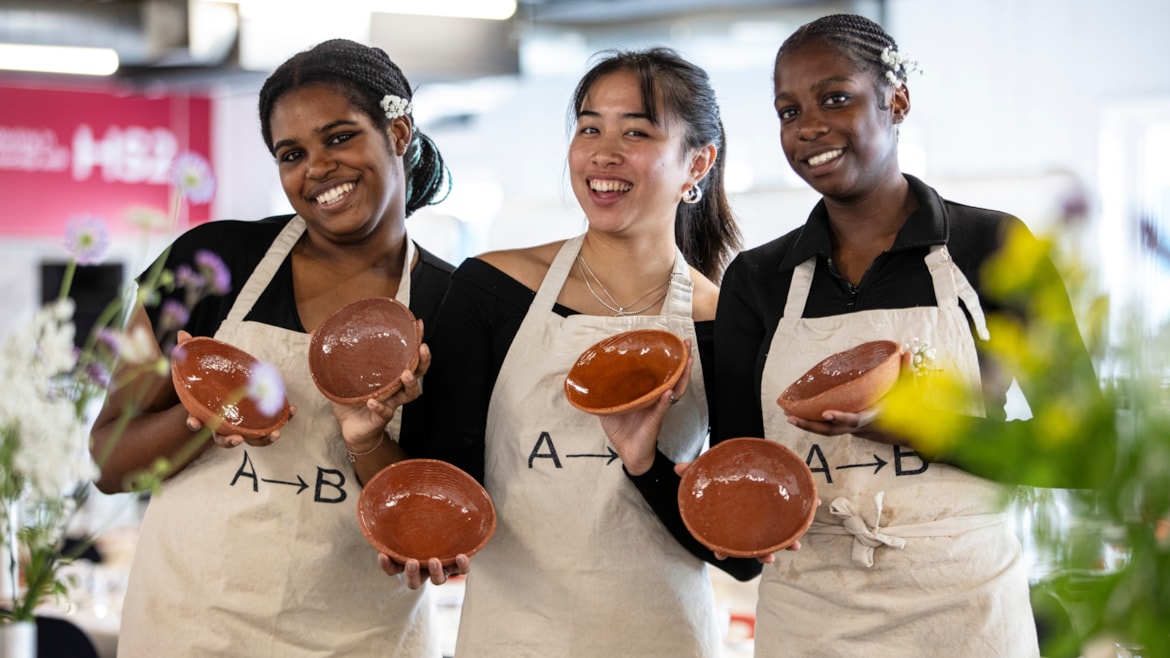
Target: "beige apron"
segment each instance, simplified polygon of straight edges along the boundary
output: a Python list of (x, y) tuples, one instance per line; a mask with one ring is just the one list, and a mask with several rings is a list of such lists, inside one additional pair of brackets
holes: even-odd
[[(719, 642), (713, 596), (703, 563), (685, 550), (665, 528), (626, 476), (597, 418), (571, 407), (564, 398), (563, 381), (578, 355), (597, 341), (623, 331), (647, 328), (668, 329), (697, 345), (691, 309), (692, 284), (681, 252), (677, 256), (670, 290), (660, 315), (615, 318), (583, 315), (560, 317), (552, 309), (580, 249), (583, 235), (566, 242), (547, 273), (501, 367), (490, 403), (487, 425), (485, 479), (497, 509), (498, 525), (492, 541), (472, 561), (457, 643), (458, 656), (476, 658), (655, 656), (678, 658), (718, 655)], [(685, 397), (668, 411), (659, 439), (659, 449), (675, 461), (692, 460), (703, 447), (709, 422), (700, 364), (696, 357)]]
[[(151, 501), (144, 519), (124, 607), (119, 656), (305, 656), (434, 657), (440, 654), (426, 591), (409, 591), (400, 579), (388, 577), (377, 565), (376, 554), (361, 534), (355, 513), (360, 486), (349, 463), (330, 403), (316, 390), (307, 365), (309, 335), (243, 320), (306, 227), (298, 216), (287, 224), (249, 279), (215, 336), (279, 367), (291, 402), (299, 408), (277, 442), (267, 447), (210, 448), (168, 481)], [(407, 238), (408, 253), (397, 297), (407, 304), (412, 244)]]
[[(796, 267), (786, 306), (765, 362), (761, 391), (766, 438), (783, 443), (802, 455), (813, 471), (822, 503), (799, 551), (780, 551), (774, 564), (765, 566), (759, 589), (756, 642), (756, 656), (865, 655), (904, 656), (1037, 656), (1038, 649), (1019, 544), (997, 502), (1000, 486), (947, 465), (926, 463), (913, 450), (874, 442), (851, 435), (827, 437), (807, 432), (790, 425), (775, 400), (787, 385), (824, 357), (867, 340), (890, 339), (905, 345), (930, 345), (937, 353), (935, 366), (965, 378), (973, 390), (980, 391), (979, 366), (969, 323), (958, 301), (963, 300), (984, 340), (988, 332), (978, 297), (944, 246), (934, 246), (926, 258), (939, 306), (865, 311), (822, 318), (802, 318), (815, 267), (815, 258)], [(982, 404), (963, 412), (983, 415)]]

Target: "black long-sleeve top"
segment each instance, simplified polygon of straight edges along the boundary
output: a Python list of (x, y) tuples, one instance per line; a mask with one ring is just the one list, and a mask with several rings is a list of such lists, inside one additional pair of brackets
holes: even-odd
[[(1020, 235), (1035, 247), (1035, 239), (1016, 216), (946, 201), (922, 181), (907, 174), (911, 192), (920, 204), (907, 220), (890, 249), (877, 257), (856, 287), (840, 275), (832, 263), (832, 243), (827, 212), (823, 200), (816, 205), (804, 225), (779, 238), (736, 256), (723, 277), (716, 321), (716, 410), (720, 419), (714, 439), (764, 435), (761, 401), (761, 373), (784, 308), (795, 267), (815, 256), (816, 267), (803, 316), (813, 319), (867, 310), (936, 306), (933, 284), (924, 259), (932, 245), (945, 244), (953, 260), (976, 290), (985, 315), (1004, 314), (1028, 324), (1047, 321), (1075, 327), (1072, 308), (1054, 265), (1046, 257), (1039, 262), (1042, 280), (1058, 283), (1062, 295), (1045, 309), (1056, 317), (1038, 318), (1021, 299), (999, 299), (982, 284), (981, 268), (1002, 248), (1009, 232)], [(1087, 456), (1104, 461), (1101, 476), (1090, 483), (1072, 473), (1046, 473), (1042, 482), (1031, 482), (1027, 460), (1043, 458), (1031, 448), (1040, 442), (1021, 440), (1028, 436), (1027, 421), (1006, 421), (1005, 403), (1013, 376), (1026, 398), (1036, 385), (1025, 372), (1000, 373), (1001, 364), (991, 359), (982, 341), (975, 340), (981, 367), (987, 419), (973, 419), (972, 423), (994, 423), (1005, 442), (1012, 441), (1019, 468), (1013, 472), (958, 456), (942, 456), (947, 463), (992, 479), (1044, 486), (1078, 487), (1099, 485), (1111, 469), (1113, 450), (1112, 428), (1093, 428), (1103, 436), (1086, 437)], [(1075, 339), (1078, 349), (1063, 355), (1076, 381), (1090, 394), (1099, 394), (1091, 359), (1078, 333)]]
[[(487, 262), (470, 257), (455, 270), (430, 343), (433, 364), (424, 379), (425, 405), (431, 434), (428, 446), (409, 443), (403, 446), (411, 456), (428, 456), (452, 463), (484, 482), (485, 438), (489, 403), (498, 373), (536, 293)], [(688, 532), (681, 518), (677, 504), (678, 478), (669, 459), (659, 452), (650, 472), (629, 478), (674, 537), (693, 554), (744, 581), (759, 574), (762, 566), (755, 560), (732, 559), (718, 560)], [(695, 323), (698, 354), (710, 403), (715, 384), (713, 321)], [(578, 312), (557, 303), (553, 310), (564, 318)]]

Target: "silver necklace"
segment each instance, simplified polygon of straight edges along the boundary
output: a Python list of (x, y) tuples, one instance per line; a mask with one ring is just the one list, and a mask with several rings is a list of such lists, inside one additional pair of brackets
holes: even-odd
[[(664, 299), (669, 291), (668, 287), (674, 276), (673, 271), (664, 283), (652, 289), (633, 302), (630, 306), (634, 306), (656, 291), (666, 288), (660, 295), (643, 307), (636, 309), (630, 309), (618, 302), (607, 289), (588, 264), (583, 255), (579, 253), (578, 258), (584, 281), (588, 290), (598, 303), (618, 317), (637, 315), (643, 313), (656, 305)], [(591, 277), (609, 300), (609, 303), (599, 295), (590, 282)]]

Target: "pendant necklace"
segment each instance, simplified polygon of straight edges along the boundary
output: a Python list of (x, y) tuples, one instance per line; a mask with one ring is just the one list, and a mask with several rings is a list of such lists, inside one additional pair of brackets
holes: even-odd
[[(650, 295), (666, 287), (660, 295), (643, 307), (636, 309), (630, 309), (620, 303), (613, 297), (588, 264), (583, 255), (579, 253), (578, 258), (584, 281), (588, 290), (595, 300), (617, 317), (622, 317), (640, 314), (655, 306), (665, 298), (669, 291), (668, 287), (674, 276), (673, 271), (664, 283), (649, 291), (630, 304), (630, 306), (636, 305)], [(590, 282), (591, 277), (608, 299), (608, 302), (599, 295)]]

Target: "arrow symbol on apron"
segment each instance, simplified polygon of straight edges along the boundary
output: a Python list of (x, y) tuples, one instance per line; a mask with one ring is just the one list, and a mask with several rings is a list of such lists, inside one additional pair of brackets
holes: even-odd
[(874, 473), (875, 474), (888, 463), (875, 454), (873, 456), (876, 461), (872, 463), (854, 464), (846, 465), (837, 467), (837, 470), (841, 470), (851, 468), (859, 468), (875, 466)]
[(566, 455), (566, 458), (598, 458), (607, 459), (606, 465), (607, 466), (619, 457), (611, 446), (606, 446), (607, 454), (570, 454)]
[(299, 487), (297, 493), (298, 495), (306, 489), (308, 485), (301, 476), (297, 475), (297, 482), (291, 482), (272, 479), (261, 479), (265, 482)]

